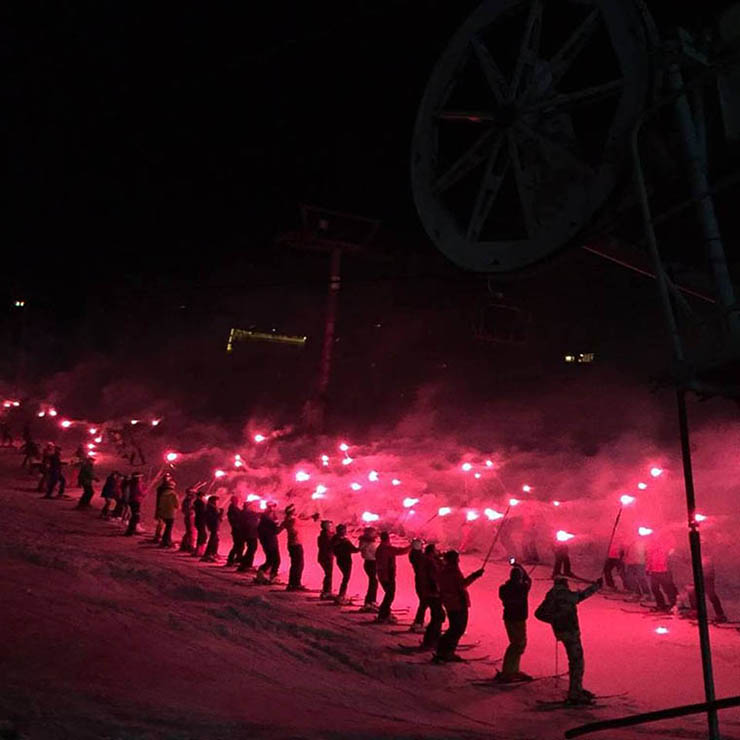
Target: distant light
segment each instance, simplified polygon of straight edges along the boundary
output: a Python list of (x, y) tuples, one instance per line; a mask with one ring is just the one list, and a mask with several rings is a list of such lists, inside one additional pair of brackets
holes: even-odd
[(314, 491), (311, 496), (312, 501), (313, 500), (323, 499), (326, 495), (317, 491)]
[(102, 436), (98, 436), (94, 438), (94, 442), (98, 443), (98, 444), (102, 442), (103, 438)]
[(472, 468), (472, 464), (468, 462), (461, 464), (461, 469), (466, 472), (470, 471)]
[(237, 456), (237, 457), (234, 461), (234, 467), (239, 468), (243, 466), (244, 464), (242, 460)]
[(576, 361), (576, 357), (573, 355), (568, 354), (564, 356), (564, 359), (566, 363), (572, 363)]
[(643, 482), (639, 482), (636, 487), (640, 490), (644, 490), (648, 488), (648, 486), (647, 484)]
[(368, 480), (372, 482), (377, 482), (379, 479), (379, 474), (375, 471), (373, 470), (369, 472), (368, 476)]
[(404, 508), (410, 508), (414, 506), (420, 500), (417, 498), (407, 497), (403, 499), (402, 504)]
[(313, 494), (312, 495), (312, 499), (316, 499), (323, 498), (328, 489), (327, 487), (321, 484), (318, 484)]
[(321, 457), (322, 465), (324, 466), (328, 466), (329, 464), (329, 456), (325, 454), (324, 453)]
[(43, 418), (46, 414), (47, 413), (43, 411), (39, 411), (37, 415), (39, 418)]
[(561, 502), (557, 500), (553, 500), (555, 501), (552, 501), (553, 506), (558, 507), (561, 505)]
[(267, 507), (267, 503), (265, 500), (261, 500), (260, 505), (260, 509), (264, 511)]
[(655, 629), (656, 633), (660, 635), (668, 634), (669, 630), (665, 627), (664, 626), (660, 626)]
[(479, 518), (479, 514), (475, 511), (471, 510), (467, 512), (466, 516), (466, 520), (469, 522), (475, 521)]
[(438, 509), (438, 515), (443, 517), (449, 515), (452, 511), (451, 507), (447, 507), (445, 506)]
[(349, 445), (343, 442), (339, 444), (339, 450), (343, 452), (347, 452), (349, 448)]
[(139, 420), (137, 419), (134, 419), (130, 420), (130, 422), (131, 425), (135, 425), (139, 423)]
[(304, 482), (309, 480), (311, 476), (307, 473), (303, 471), (298, 471), (295, 475), (295, 480), (298, 482)]
[(480, 479), (481, 477), (481, 473), (477, 472), (473, 474), (476, 479)]
[(161, 421), (161, 419), (155, 419), (151, 421), (151, 426), (155, 427), (159, 425)]
[(650, 475), (653, 477), (658, 477), (663, 473), (663, 469), (662, 469), (658, 467), (652, 467), (650, 470)]
[(352, 463), (354, 461), (352, 457), (347, 456), (342, 460), (342, 464), (344, 465), (348, 465)]
[(20, 402), (18, 401), (13, 401), (12, 403), (13, 407), (18, 407), (20, 406)]
[(252, 502), (261, 500), (261, 497), (255, 494), (248, 494), (246, 498), (247, 502)]
[(60, 422), (60, 426), (63, 428), (69, 428), (72, 424), (72, 422), (68, 420), (64, 420)]
[(178, 453), (172, 452), (170, 452), (165, 455), (165, 459), (169, 462), (174, 462), (178, 457)]
[(350, 488), (354, 491), (358, 491), (362, 489), (362, 485), (356, 482), (354, 482), (350, 484)]
[(556, 532), (555, 538), (560, 542), (565, 542), (573, 538), (576, 536), (563, 530), (560, 530)]
[(492, 521), (503, 518), (504, 514), (497, 511), (491, 508), (485, 508), (484, 513), (488, 519)]
[(627, 494), (624, 494), (620, 497), (620, 501), (623, 506), (629, 505), (633, 503), (636, 499), (634, 497)]
[(3, 403), (3, 407), (5, 408), (9, 408), (12, 406), (12, 402), (10, 401), (4, 401)]
[(409, 516), (411, 516), (415, 515), (416, 511), (412, 509), (408, 512)]
[(92, 427), (88, 430), (91, 435), (95, 435), (97, 432), (97, 428), (93, 427)]
[(391, 482), (393, 486), (396, 486), (401, 485), (401, 480), (394, 478)]
[(381, 518), (379, 515), (368, 511), (364, 511), (361, 517), (364, 522), (372, 522), (377, 521)]
[(223, 470), (219, 469), (214, 472), (214, 477), (218, 479), (222, 478), (226, 476), (226, 472)]
[(702, 522), (706, 520), (708, 516), (698, 513), (696, 513), (694, 518), (696, 522)]
[(266, 437), (264, 435), (257, 433), (259, 434), (255, 434), (253, 438), (255, 443), (261, 443), (265, 441)]
[(485, 461), (485, 465), (490, 468), (493, 467), (494, 467), (494, 462), (489, 459)]
[(58, 412), (57, 413), (56, 409), (53, 408), (48, 410), (48, 415), (52, 417), (56, 417)]
[(641, 536), (647, 536), (653, 533), (653, 530), (650, 528), (642, 526), (641, 525), (638, 529), (638, 534)]
[(15, 300), (14, 305), (16, 307), (20, 308), (25, 307), (25, 300), (19, 299), (20, 300)]
[(517, 506), (520, 502), (519, 500), (514, 498), (510, 498), (508, 504), (509, 502), (509, 506)]
[(531, 486), (530, 486), (526, 484), (522, 485), (522, 491), (526, 493), (532, 492), (530, 491), (532, 490)]
[(93, 443), (88, 443), (87, 445), (88, 449), (92, 450), (93, 449), (95, 448), (95, 444)]

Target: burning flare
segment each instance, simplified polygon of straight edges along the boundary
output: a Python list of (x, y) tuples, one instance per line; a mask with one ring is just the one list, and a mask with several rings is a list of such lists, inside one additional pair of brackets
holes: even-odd
[(573, 538), (576, 536), (563, 530), (560, 530), (556, 532), (555, 538), (560, 542), (565, 542)]

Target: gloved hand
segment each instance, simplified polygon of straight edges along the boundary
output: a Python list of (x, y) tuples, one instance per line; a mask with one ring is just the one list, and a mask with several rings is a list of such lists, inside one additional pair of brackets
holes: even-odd
[(484, 573), (484, 569), (482, 568), (481, 568), (473, 573), (473, 575), (477, 578), (481, 577)]

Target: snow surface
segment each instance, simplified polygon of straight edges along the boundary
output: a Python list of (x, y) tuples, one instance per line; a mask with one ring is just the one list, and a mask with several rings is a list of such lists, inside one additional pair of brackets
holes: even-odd
[[(33, 490), (32, 480), (18, 474), (19, 457), (5, 451), (0, 457), (2, 470), (0, 532), (2, 626), (0, 736), (36, 738), (109, 738), (114, 739), (185, 738), (558, 738), (568, 728), (594, 720), (703, 700), (697, 631), (689, 622), (624, 613), (619, 603), (598, 595), (581, 604), (580, 615), (586, 658), (586, 686), (598, 694), (629, 693), (595, 708), (538, 711), (537, 701), (563, 697), (567, 679), (546, 678), (530, 685), (502, 688), (478, 687), (471, 681), (492, 676), (506, 645), (497, 590), (509, 570), (504, 562), (490, 563), (483, 578), (471, 587), (472, 611), (466, 641), (482, 641), (468, 656), (490, 656), (491, 660), (437, 668), (424, 656), (405, 657), (388, 650), (399, 642), (413, 644), (417, 637), (390, 634), (404, 627), (373, 626), (370, 616), (319, 603), (313, 594), (290, 594), (275, 588), (254, 586), (244, 575), (151, 546), (145, 537), (123, 538), (120, 526), (101, 520), (96, 511), (73, 511), (73, 500), (46, 501)], [(740, 632), (711, 628), (717, 696), (740, 695)], [(556, 649), (550, 629), (532, 618), (522, 668), (538, 677), (555, 673)], [(698, 738), (707, 736), (703, 716), (593, 735), (612, 739), (645, 737)], [(315, 559), (316, 524), (305, 524), (307, 566), (303, 581), (314, 587), (321, 582)], [(396, 606), (415, 606), (410, 565), (401, 558)], [(720, 713), (723, 738), (740, 738), (740, 709)], [(536, 571), (531, 606), (535, 607), (549, 585), (546, 565)], [(362, 594), (366, 581), (357, 557), (349, 592)], [(464, 572), (480, 567), (479, 553), (462, 557)], [(740, 616), (740, 602), (724, 597), (730, 618)], [(229, 549), (228, 527), (222, 527), (221, 553)], [(587, 562), (576, 562), (576, 570), (595, 577)], [(562, 648), (557, 659), (560, 672), (567, 666)], [(668, 627), (668, 635), (656, 635), (659, 624)], [(143, 522), (151, 530), (151, 509)], [(283, 572), (288, 566), (283, 541)]]

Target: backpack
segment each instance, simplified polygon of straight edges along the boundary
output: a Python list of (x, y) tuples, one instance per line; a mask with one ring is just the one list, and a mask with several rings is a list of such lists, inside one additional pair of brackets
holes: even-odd
[(534, 612), (535, 618), (541, 621), (552, 625), (558, 616), (559, 610), (554, 597), (550, 591)]

